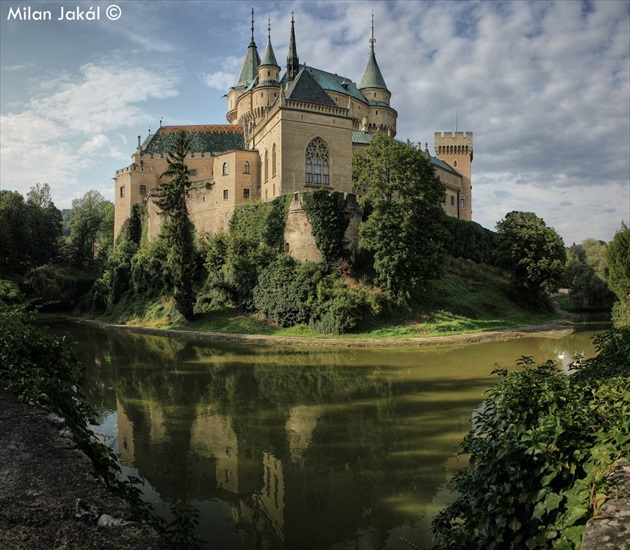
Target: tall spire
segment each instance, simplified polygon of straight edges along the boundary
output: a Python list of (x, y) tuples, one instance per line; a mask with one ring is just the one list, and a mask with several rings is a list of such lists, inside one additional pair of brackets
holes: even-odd
[(246, 88), (256, 79), (258, 67), (260, 64), (260, 57), (258, 53), (254, 37), (254, 9), (252, 6), (251, 17), (251, 40), (237, 80), (233, 88)]
[(279, 69), (280, 67), (277, 62), (271, 43), (270, 30), (270, 18), (268, 24), (268, 30), (267, 45), (265, 50), (261, 59), (260, 65), (263, 66), (269, 65), (277, 67)]
[(295, 37), (294, 24), (294, 16), (292, 11), (291, 30), (290, 41), (288, 54), (287, 59), (287, 80), (291, 81), (296, 77), (299, 71), (299, 60), (297, 52)]
[(374, 37), (374, 15), (372, 12), (372, 21), (370, 45), (370, 52), (366, 68), (358, 87), (359, 89), (372, 88), (378, 88), (388, 90), (385, 82), (375, 57), (375, 44), (376, 40)]

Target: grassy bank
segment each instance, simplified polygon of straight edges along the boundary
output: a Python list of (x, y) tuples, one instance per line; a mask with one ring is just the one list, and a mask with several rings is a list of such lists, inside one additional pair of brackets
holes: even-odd
[[(543, 323), (559, 318), (561, 314), (533, 312), (517, 307), (507, 294), (508, 281), (504, 273), (496, 268), (468, 261), (450, 258), (444, 275), (430, 284), (421, 302), (413, 307), (402, 307), (387, 311), (366, 321), (359, 330), (343, 335), (345, 339), (358, 338), (366, 339), (426, 337), (505, 330)], [(174, 301), (164, 298), (150, 302), (121, 303), (100, 320), (115, 323), (162, 328), (240, 334), (253, 334), (307, 338), (335, 338), (335, 336), (319, 334), (304, 324), (283, 329), (274, 325), (261, 316), (246, 314), (235, 308), (223, 308), (199, 315), (192, 321), (188, 322), (176, 311)]]

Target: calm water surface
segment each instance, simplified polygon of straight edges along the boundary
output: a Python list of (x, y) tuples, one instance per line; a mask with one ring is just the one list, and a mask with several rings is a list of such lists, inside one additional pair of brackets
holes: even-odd
[(431, 546), (430, 520), (450, 499), (449, 479), (466, 462), (457, 456), (458, 446), (470, 427), (471, 414), (483, 399), (484, 392), (496, 379), (490, 374), (496, 364), (511, 368), (522, 354), (541, 362), (552, 357), (566, 365), (576, 353), (593, 354), (592, 332), (581, 332), (562, 339), (528, 338), (507, 342), (415, 349), (369, 349), (297, 348), (184, 341), (171, 338), (129, 334), (76, 325), (54, 325), (53, 331), (69, 332), (76, 345), (76, 353), (87, 369), (86, 393), (99, 414), (97, 430), (117, 451), (126, 473), (145, 477), (145, 495), (159, 513), (170, 519), (170, 504), (189, 503), (201, 512), (198, 534), (213, 549), (411, 549)]

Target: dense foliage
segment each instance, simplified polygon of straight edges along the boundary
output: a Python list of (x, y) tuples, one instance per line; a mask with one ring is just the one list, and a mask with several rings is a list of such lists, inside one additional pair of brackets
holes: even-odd
[(616, 233), (614, 239), (609, 243), (607, 251), (607, 256), (609, 275), (609, 284), (611, 289), (617, 296), (619, 301), (615, 305), (613, 312), (613, 320), (617, 326), (630, 326), (630, 229), (624, 225), (621, 230)]
[(568, 377), (550, 361), (535, 368), (530, 358), (521, 358), (519, 370), (509, 373), (504, 369), (496, 370), (500, 380), (489, 392), (486, 400), (473, 417), (473, 428), (465, 438), (462, 449), (470, 458), (468, 467), (455, 476), (456, 498), (434, 521), (434, 535), (439, 549), (462, 548), (512, 549), (535, 548), (578, 548), (586, 521), (595, 513), (605, 498), (607, 476), (617, 459), (630, 453), (630, 329), (609, 332), (596, 340), (598, 356), (580, 363), (577, 374)]
[(171, 179), (161, 184), (158, 188), (155, 201), (164, 219), (161, 229), (161, 237), (166, 242), (168, 250), (167, 259), (173, 278), (173, 293), (177, 309), (187, 319), (192, 319), (195, 298), (193, 288), (196, 266), (196, 255), (194, 243), (194, 227), (189, 218), (186, 201), (187, 192), (191, 184), (189, 177), (190, 172), (185, 162), (185, 158), (191, 149), (191, 138), (187, 131), (182, 130), (176, 134), (172, 149), (168, 151), (166, 159), (168, 168), (160, 177), (167, 177)]
[(590, 238), (578, 245), (574, 244), (567, 251), (567, 261), (562, 283), (564, 287), (571, 289), (570, 300), (575, 308), (601, 308), (610, 309), (614, 302), (614, 295), (608, 285), (608, 265), (606, 259), (607, 244)]
[(444, 220), (446, 232), (445, 243), (446, 252), (450, 255), (456, 258), (468, 259), (478, 263), (484, 263), (493, 265), (495, 261), (495, 253), (497, 234), (487, 229), (486, 229), (476, 222), (463, 220), (450, 216), (446, 216)]
[(444, 222), (445, 214), (442, 207), (445, 189), (428, 158), (411, 144), (398, 141), (382, 133), (377, 133), (366, 150), (366, 158), (355, 155), (353, 159), (353, 174), (356, 188), (362, 193), (361, 203), (370, 214), (359, 230), (361, 237), (360, 246), (374, 254), (375, 283), (396, 298), (402, 300), (407, 300), (423, 289), (427, 280), (438, 275), (444, 261)]
[(69, 246), (69, 258), (75, 266), (84, 266), (93, 263), (96, 258), (106, 258), (113, 244), (114, 210), (113, 204), (106, 200), (97, 190), (90, 190), (83, 196), (73, 200), (68, 223), (70, 229)]
[(346, 210), (346, 201), (343, 194), (324, 190), (303, 194), (302, 203), (310, 221), (316, 242), (326, 264), (330, 266), (347, 255), (344, 249), (344, 236), (350, 220)]
[(56, 258), (60, 254), (62, 230), (62, 214), (55, 206), (50, 197), (50, 189), (48, 184), (38, 184), (29, 191), (26, 202), (18, 192), (0, 191), (0, 267), (23, 274), (30, 268), (43, 265)]
[(520, 212), (514, 211), (507, 214), (504, 219), (496, 223), (499, 236), (497, 251), (497, 263), (511, 273), (512, 282), (511, 291), (515, 300), (523, 306), (538, 309), (549, 307), (549, 297), (559, 288), (566, 260), (566, 252), (562, 239), (553, 228), (547, 226), (543, 220), (531, 212)]

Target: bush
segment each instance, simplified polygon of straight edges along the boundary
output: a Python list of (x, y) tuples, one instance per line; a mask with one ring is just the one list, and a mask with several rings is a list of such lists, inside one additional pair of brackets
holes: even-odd
[(474, 548), (503, 549), (539, 548), (578, 548), (585, 524), (604, 500), (606, 474), (610, 472), (616, 460), (630, 451), (630, 330), (612, 332), (597, 340), (598, 357), (584, 362), (575, 376), (566, 376), (550, 361), (534, 369), (530, 358), (521, 358), (523, 369), (510, 373), (503, 369), (496, 370), (500, 380), (488, 393), (488, 397), (474, 417), (473, 428), (463, 441), (462, 452), (470, 454), (469, 466), (454, 477), (458, 497), (432, 522), (438, 548)]

